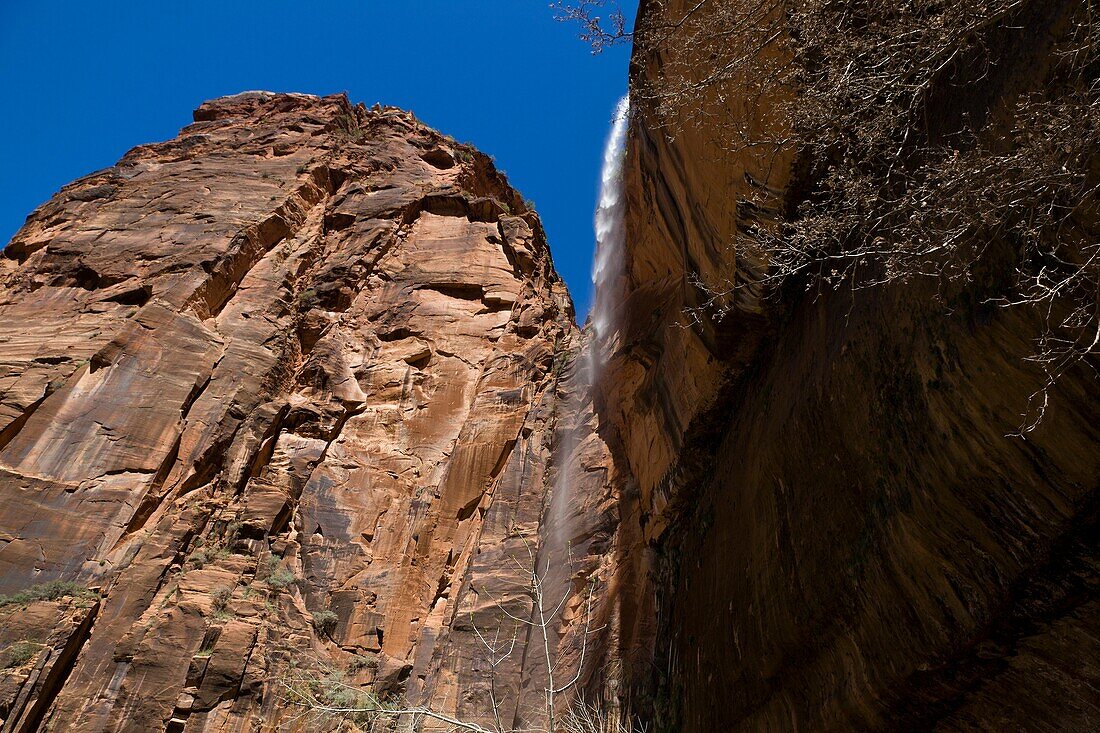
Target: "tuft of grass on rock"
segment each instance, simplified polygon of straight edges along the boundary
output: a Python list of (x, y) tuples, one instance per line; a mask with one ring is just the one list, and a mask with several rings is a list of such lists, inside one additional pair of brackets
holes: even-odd
[(11, 669), (21, 667), (36, 657), (38, 653), (44, 645), (25, 640), (21, 640), (14, 643), (0, 653), (0, 669)]
[(24, 605), (36, 601), (55, 601), (65, 597), (72, 597), (80, 599), (86, 599), (96, 596), (95, 592), (74, 582), (57, 580), (35, 585), (10, 595), (0, 595), (0, 607), (12, 605)]

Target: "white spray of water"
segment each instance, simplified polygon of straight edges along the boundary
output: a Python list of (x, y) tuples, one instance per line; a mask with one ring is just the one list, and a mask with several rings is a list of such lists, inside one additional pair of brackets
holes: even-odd
[(630, 112), (629, 95), (620, 100), (616, 108), (612, 128), (605, 146), (599, 200), (595, 215), (596, 250), (592, 272), (594, 298), (591, 321), (595, 334), (593, 354), (595, 363), (602, 362), (608, 339), (615, 330), (613, 321), (618, 289), (617, 281), (623, 270), (625, 196), (623, 182), (623, 172), (626, 150), (625, 146)]
[(623, 176), (629, 115), (629, 96), (624, 96), (617, 104), (611, 130), (605, 146), (599, 197), (594, 223), (596, 247), (592, 273), (594, 295), (591, 315), (592, 334), (584, 353), (576, 361), (568, 381), (565, 416), (573, 422), (562, 431), (557, 451), (557, 472), (550, 510), (553, 544), (551, 552), (565, 553), (577, 519), (569, 514), (577, 508), (573, 501), (574, 481), (584, 470), (577, 452), (578, 440), (593, 400), (591, 391), (598, 382), (600, 370), (605, 362), (608, 340), (614, 332), (614, 320), (620, 285), (618, 281), (623, 271), (625, 195), (623, 189)]

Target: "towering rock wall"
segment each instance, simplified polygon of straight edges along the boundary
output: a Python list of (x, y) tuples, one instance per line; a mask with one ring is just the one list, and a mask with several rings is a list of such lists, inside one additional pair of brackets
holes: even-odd
[[(132, 149), (116, 166), (73, 183), (33, 213), (0, 258), (0, 573), (0, 730), (8, 732), (317, 730), (336, 723), (290, 704), (307, 693), (323, 704), (360, 685), (472, 721), (491, 721), (490, 682), (508, 725), (540, 719), (542, 641), (524, 626), (511, 655), (490, 669), (481, 635), (514, 633), (510, 618), (531, 618), (530, 571), (564, 562), (542, 525), (556, 468), (550, 460), (559, 414), (558, 383), (579, 340), (570, 300), (552, 265), (538, 218), (483, 155), (431, 131), (400, 110), (354, 107), (344, 98), (252, 93), (207, 102), (176, 140)], [(609, 471), (592, 472), (561, 517), (583, 517), (556, 532), (571, 532), (567, 564), (544, 582), (568, 602), (550, 625), (550, 645), (566, 676), (578, 670), (584, 623), (609, 614), (601, 565), (616, 518)], [(590, 454), (607, 454), (597, 435), (582, 430)]]
[[(634, 107), (628, 163), (627, 259), (620, 333), (601, 397), (639, 487), (635, 510), (654, 556), (650, 570), (654, 605), (639, 604), (634, 653), (656, 648), (652, 666), (633, 665), (634, 703), (655, 713), (661, 731), (905, 731), (1084, 730), (1096, 726), (1100, 675), (1100, 563), (1095, 544), (1100, 475), (1096, 373), (1085, 363), (1061, 375), (1042, 425), (1025, 438), (1011, 437), (1043, 375), (1028, 359), (1042, 325), (1039, 313), (990, 305), (982, 280), (945, 292), (934, 283), (914, 281), (860, 291), (818, 291), (770, 299), (758, 280), (767, 263), (734, 244), (738, 228), (786, 216), (799, 201), (799, 172), (784, 151), (763, 161), (748, 150), (730, 151), (731, 118), (742, 132), (766, 125), (766, 110), (733, 89), (724, 89), (725, 114), (686, 124), (659, 114), (653, 104), (670, 51), (659, 43), (636, 46), (632, 69)], [(1009, 31), (1006, 52), (964, 99), (943, 98), (933, 116), (984, 104), (990, 119), (1028, 84), (1041, 84), (1053, 27), (1037, 22)], [(675, 21), (696, 2), (642, 3), (639, 23)], [(763, 187), (777, 204), (769, 211), (755, 204)], [(1032, 4), (1041, 21), (1062, 6)]]

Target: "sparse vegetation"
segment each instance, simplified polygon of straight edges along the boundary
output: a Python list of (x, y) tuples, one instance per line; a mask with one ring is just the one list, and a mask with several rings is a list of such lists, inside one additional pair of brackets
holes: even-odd
[(344, 112), (337, 117), (335, 122), (336, 130), (344, 136), (347, 140), (355, 142), (362, 142), (366, 137), (366, 130), (361, 128), (358, 118), (353, 112), (349, 113)]
[[(532, 549), (528, 546), (530, 568), (516, 560), (518, 567), (528, 574), (528, 584), (522, 584), (522, 594), (531, 598), (530, 618), (522, 618), (510, 612), (500, 599), (495, 602), (501, 613), (501, 625), (493, 632), (479, 628), (471, 616), (470, 627), (485, 650), (489, 701), (494, 722), (490, 725), (471, 722), (422, 706), (411, 706), (399, 701), (382, 700), (368, 690), (349, 683), (343, 674), (321, 661), (311, 659), (307, 667), (292, 661), (288, 673), (279, 677), (288, 702), (303, 709), (304, 713), (352, 722), (361, 726), (388, 725), (401, 718), (410, 721), (410, 730), (419, 730), (428, 719), (443, 724), (450, 730), (477, 733), (520, 733), (505, 722), (507, 706), (499, 688), (498, 669), (517, 652), (522, 627), (530, 627), (530, 649), (546, 660), (543, 684), (546, 728), (526, 726), (520, 730), (530, 733), (627, 733), (646, 730), (609, 716), (597, 705), (587, 704), (579, 694), (570, 703), (562, 698), (576, 689), (584, 667), (589, 636), (600, 630), (590, 628), (594, 587), (590, 582), (584, 590), (582, 627), (576, 630), (581, 646), (574, 673), (558, 678), (563, 660), (557, 656), (560, 633), (557, 615), (573, 595), (571, 587), (557, 603), (546, 597), (545, 579), (549, 572), (549, 564), (540, 567)], [(377, 665), (374, 659), (357, 656), (348, 666), (349, 673)]]
[(563, 337), (559, 335), (555, 340), (553, 352), (553, 358), (551, 370), (552, 377), (556, 381), (560, 380), (566, 368), (576, 352)]
[(220, 544), (227, 549), (231, 548), (240, 535), (242, 524), (239, 520), (233, 520), (228, 522), (225, 526), (222, 538)]
[(321, 634), (330, 635), (336, 628), (339, 618), (335, 612), (327, 609), (318, 611), (312, 613), (312, 623), (316, 631)]
[(268, 577), (267, 581), (270, 586), (279, 590), (284, 590), (288, 588), (298, 580), (290, 569), (280, 569)]
[(224, 611), (232, 598), (234, 591), (234, 587), (224, 586), (215, 589), (211, 594), (212, 603), (213, 609), (217, 612)]
[(270, 554), (263, 558), (257, 570), (259, 579), (263, 580), (280, 568), (281, 564), (281, 559), (278, 555)]
[(20, 667), (33, 660), (44, 645), (25, 640), (21, 640), (12, 644), (3, 651), (0, 655), (0, 669), (10, 669)]
[(313, 308), (318, 303), (318, 297), (315, 289), (311, 288), (307, 288), (307, 289), (300, 291), (297, 296), (297, 303), (300, 310), (307, 311)]
[(350, 684), (343, 673), (323, 663), (316, 662), (308, 668), (293, 664), (282, 681), (288, 702), (303, 708), (309, 713), (326, 718), (342, 720), (362, 726), (369, 726), (382, 716), (388, 715), (391, 707), (371, 691)]
[(212, 656), (216, 639), (214, 637), (205, 639), (202, 646), (194, 656), (200, 658), (208, 658)]
[(201, 547), (194, 551), (188, 558), (188, 562), (196, 569), (201, 569), (206, 565), (214, 563), (228, 556), (229, 550), (223, 547), (216, 546), (214, 547)]
[(36, 585), (10, 595), (0, 595), (0, 607), (12, 605), (21, 605), (37, 601), (54, 601), (66, 597), (72, 597), (78, 599), (89, 599), (96, 596), (95, 592), (74, 582), (56, 580)]
[(196, 569), (201, 569), (206, 565), (214, 563), (231, 555), (231, 547), (238, 537), (241, 525), (239, 521), (232, 521), (225, 524), (213, 538), (200, 538), (196, 540), (196, 547), (188, 558), (188, 562)]
[(360, 654), (356, 654), (348, 665), (348, 670), (350, 674), (355, 674), (365, 669), (373, 670), (378, 668), (378, 661), (376, 656), (372, 655), (369, 656)]

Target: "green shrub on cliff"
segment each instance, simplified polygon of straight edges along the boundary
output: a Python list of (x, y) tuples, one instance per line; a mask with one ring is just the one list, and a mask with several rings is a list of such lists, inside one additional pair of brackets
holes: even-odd
[(33, 659), (44, 645), (25, 640), (21, 640), (14, 643), (0, 653), (0, 669), (8, 669), (20, 667)]
[(54, 601), (65, 597), (84, 598), (90, 598), (96, 596), (95, 592), (71, 581), (54, 580), (46, 583), (34, 585), (10, 595), (0, 595), (0, 607), (12, 605), (22, 605), (37, 601)]
[(266, 581), (269, 585), (278, 590), (285, 590), (297, 581), (296, 576), (288, 569), (280, 569), (271, 574)]
[(331, 634), (335, 629), (339, 619), (335, 612), (326, 609), (326, 610), (317, 611), (312, 614), (312, 623), (316, 631), (321, 634)]

